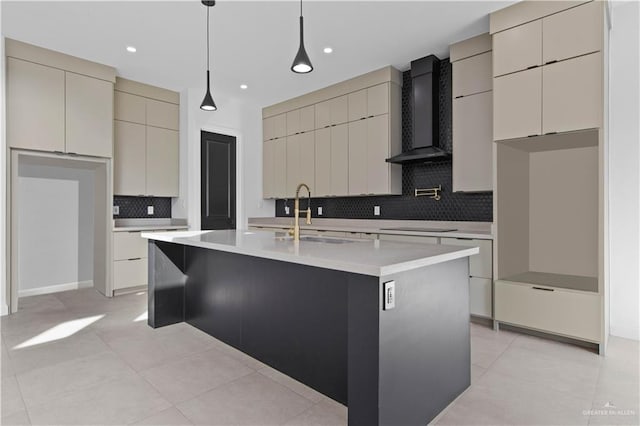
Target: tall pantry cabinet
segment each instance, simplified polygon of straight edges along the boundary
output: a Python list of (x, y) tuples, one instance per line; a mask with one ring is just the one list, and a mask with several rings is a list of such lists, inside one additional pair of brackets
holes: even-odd
[(495, 321), (597, 344), (604, 353), (607, 337), (607, 282), (604, 270), (606, 223), (604, 219), (606, 198), (605, 178), (606, 126), (606, 92), (608, 28), (608, 3), (600, 1), (580, 2), (546, 2), (524, 1), (492, 14), (490, 18), (493, 41), (493, 135), (496, 146), (496, 163), (494, 216), (497, 226), (495, 300)]

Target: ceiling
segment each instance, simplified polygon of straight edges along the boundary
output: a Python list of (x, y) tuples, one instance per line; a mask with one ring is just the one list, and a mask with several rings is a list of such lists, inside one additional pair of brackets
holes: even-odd
[[(358, 75), (390, 64), (402, 70), (408, 69), (410, 61), (433, 53), (442, 58), (448, 56), (448, 44), (488, 31), (488, 14), (515, 1), (304, 1), (305, 45), (315, 69), (308, 75), (296, 75), (289, 69), (298, 47), (298, 27), (299, 5), (298, 1), (258, 1), (222, 0), (211, 9), (212, 25), (212, 92), (240, 98), (266, 106)], [(116, 67), (120, 76), (179, 91), (204, 87), (206, 64), (206, 9), (199, 0), (184, 1), (84, 1), (60, 2), (2, 1), (2, 32), (5, 36)], [(135, 45), (137, 53), (127, 53), (125, 47)], [(327, 45), (335, 51), (328, 55), (322, 52)], [(240, 90), (240, 84), (248, 84), (248, 90)]]

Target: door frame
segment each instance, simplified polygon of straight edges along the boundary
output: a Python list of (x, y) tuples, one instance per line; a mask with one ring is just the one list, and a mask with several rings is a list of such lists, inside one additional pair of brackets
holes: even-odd
[[(106, 219), (103, 228), (104, 235), (95, 234), (94, 238), (102, 238), (104, 242), (104, 286), (107, 298), (112, 296), (111, 267), (112, 263), (111, 242), (113, 193), (112, 188), (112, 164), (110, 158), (91, 157), (82, 155), (70, 157), (51, 153), (18, 149), (10, 149), (7, 165), (7, 175), (8, 179), (7, 186), (8, 191), (6, 216), (7, 230), (7, 262), (6, 266), (7, 284), (6, 288), (8, 313), (15, 313), (18, 309), (19, 278), (18, 257), (18, 222), (19, 218), (18, 211), (18, 196), (17, 183), (19, 178), (18, 173), (18, 166), (19, 156), (29, 156), (39, 158), (63, 159), (70, 162), (74, 161), (91, 162), (104, 169), (104, 179), (106, 183), (104, 205)], [(94, 233), (99, 227), (94, 224)], [(94, 258), (94, 263), (98, 259)]]
[(201, 156), (201, 141), (202, 131), (230, 136), (236, 139), (236, 200), (236, 229), (238, 230), (246, 228), (246, 224), (243, 219), (244, 211), (244, 201), (242, 197), (244, 187), (243, 172), (243, 164), (241, 160), (243, 152), (243, 139), (242, 134), (239, 130), (220, 126), (210, 125), (204, 125), (199, 128), (194, 140), (190, 145), (193, 149), (189, 159), (191, 173), (188, 179), (191, 184), (189, 190), (190, 207), (188, 210), (189, 221), (191, 229), (201, 229)]

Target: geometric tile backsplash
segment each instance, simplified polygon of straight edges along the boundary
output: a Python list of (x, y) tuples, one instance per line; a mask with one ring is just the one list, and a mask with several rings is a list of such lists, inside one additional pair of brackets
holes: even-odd
[[(492, 192), (474, 193), (452, 193), (452, 165), (451, 160), (425, 164), (406, 164), (402, 166), (402, 196), (396, 196), (315, 198), (311, 202), (313, 217), (317, 217), (317, 207), (322, 207), (324, 218), (377, 219), (462, 221), (493, 222), (493, 201)], [(451, 66), (448, 59), (443, 59), (440, 65), (440, 115), (439, 119), (440, 131), (440, 147), (450, 153), (452, 149), (452, 141)], [(403, 150), (410, 146), (412, 137), (411, 82), (410, 71), (404, 71), (403, 76), (402, 101), (402, 138)], [(437, 201), (428, 197), (413, 197), (414, 188), (430, 188), (442, 185), (441, 199)], [(293, 216), (293, 200), (276, 200), (276, 217)], [(380, 216), (373, 216), (374, 206), (380, 206)], [(290, 206), (290, 215), (285, 214), (285, 205)], [(307, 203), (306, 199), (301, 202), (301, 208), (306, 208)]]
[[(119, 215), (113, 215), (113, 219), (120, 218), (171, 218), (171, 197), (151, 197), (129, 196), (114, 196), (113, 203), (114, 206), (119, 206)], [(152, 215), (147, 214), (147, 206), (154, 206), (154, 214)]]

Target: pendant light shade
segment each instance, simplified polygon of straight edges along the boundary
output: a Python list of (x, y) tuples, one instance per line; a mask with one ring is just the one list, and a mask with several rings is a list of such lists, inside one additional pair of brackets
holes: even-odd
[(300, 43), (298, 51), (291, 66), (291, 70), (296, 73), (308, 73), (312, 71), (313, 67), (304, 46), (304, 37), (302, 7), (302, 0), (300, 0), (300, 16), (299, 20), (300, 28)]
[(201, 109), (207, 111), (214, 111), (218, 109), (212, 97), (210, 89), (210, 63), (209, 54), (210, 50), (209, 45), (209, 11), (211, 7), (215, 5), (215, 1), (208, 1), (202, 0), (202, 2), (207, 8), (207, 73), (206, 71), (207, 79), (207, 90), (203, 100), (200, 106)]

